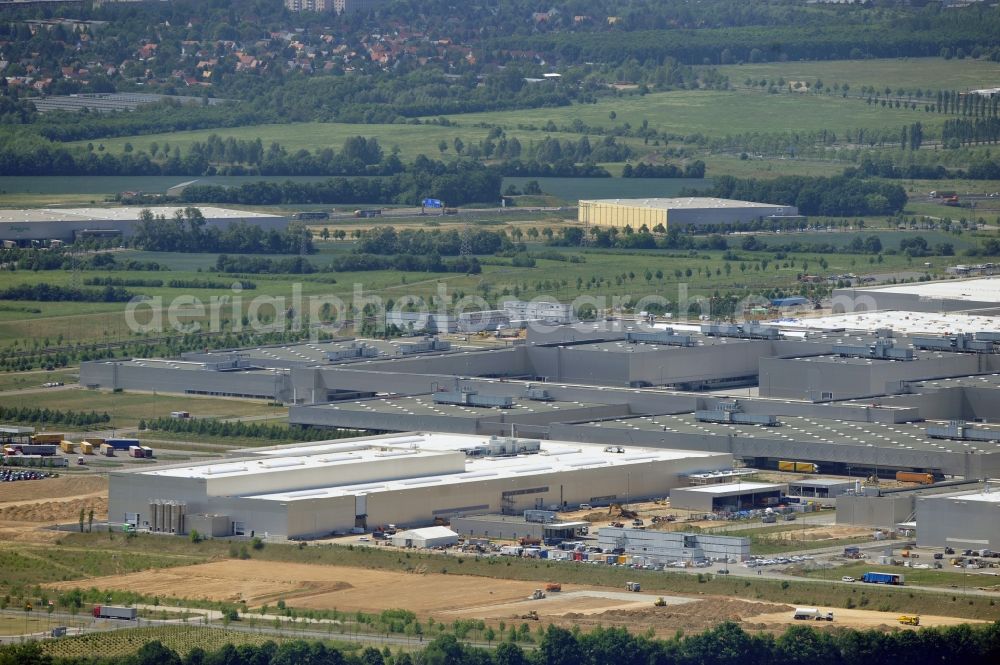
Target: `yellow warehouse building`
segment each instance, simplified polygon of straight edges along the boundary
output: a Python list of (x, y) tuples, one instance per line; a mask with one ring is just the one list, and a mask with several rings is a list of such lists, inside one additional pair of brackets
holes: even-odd
[(580, 200), (578, 204), (578, 221), (586, 225), (593, 226), (621, 228), (628, 226), (637, 231), (644, 226), (652, 231), (658, 224), (669, 230), (671, 224), (677, 226), (721, 224), (732, 224), (740, 222), (750, 222), (758, 218), (797, 217), (798, 211), (796, 207), (714, 198), (690, 197), (684, 198), (616, 199)]

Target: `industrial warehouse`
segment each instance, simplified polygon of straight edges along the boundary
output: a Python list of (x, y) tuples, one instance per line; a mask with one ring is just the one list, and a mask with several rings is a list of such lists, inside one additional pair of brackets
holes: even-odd
[[(826, 472), (868, 476), (915, 470), (942, 477), (985, 478), (1000, 475), (997, 415), (1000, 411), (1000, 347), (986, 330), (967, 336), (974, 352), (951, 346), (953, 337), (897, 337), (888, 332), (787, 332), (779, 326), (709, 324), (648, 331), (620, 321), (599, 325), (554, 326), (542, 332), (530, 329), (523, 343), (492, 349), (457, 348), (435, 338), (387, 342), (365, 341), (291, 345), (192, 355), (186, 360), (101, 360), (81, 364), (81, 384), (97, 388), (243, 396), (282, 400), (289, 404), (289, 422), (305, 426), (374, 431), (436, 431), (475, 435), (521, 435), (544, 439), (720, 452), (734, 455), (755, 468), (776, 469), (780, 460), (814, 462)], [(953, 421), (970, 425), (949, 436), (935, 436), (931, 431)]]
[[(72, 242), (89, 238), (130, 238), (139, 222), (141, 210), (148, 210), (156, 217), (172, 218), (183, 207), (134, 207), (0, 210), (0, 241), (22, 244), (53, 241)], [(234, 223), (243, 222), (257, 226), (266, 231), (286, 229), (288, 219), (280, 215), (214, 207), (198, 207), (205, 219), (206, 227), (224, 229)]]
[(636, 231), (645, 228), (650, 231), (659, 226), (668, 229), (672, 226), (690, 226), (723, 225), (782, 217), (798, 217), (797, 207), (725, 199), (693, 197), (684, 198), (616, 199), (580, 200), (578, 204), (578, 221), (589, 226), (620, 228), (628, 227)]
[(733, 460), (730, 454), (630, 447), (610, 447), (532, 439), (431, 434), (405, 434), (243, 451), (245, 455), (229, 460), (110, 473), (109, 516), (150, 532), (181, 534), (194, 530), (206, 536), (250, 535), (291, 538), (312, 538), (388, 523), (417, 527), (461, 515), (492, 513), (516, 515), (535, 508), (558, 510), (568, 506), (664, 496), (673, 488), (686, 484), (685, 475), (731, 468)]

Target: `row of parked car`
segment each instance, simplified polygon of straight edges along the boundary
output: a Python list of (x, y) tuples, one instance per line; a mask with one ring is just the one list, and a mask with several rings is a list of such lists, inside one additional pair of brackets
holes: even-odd
[(3, 469), (0, 473), (0, 482), (10, 482), (26, 480), (35, 480), (47, 478), (53, 475), (46, 472), (32, 471), (18, 471), (7, 469)]
[(806, 562), (815, 558), (810, 555), (793, 555), (791, 556), (782, 556), (773, 558), (753, 557), (743, 564), (745, 567), (752, 568), (764, 566), (779, 565), (786, 565)]

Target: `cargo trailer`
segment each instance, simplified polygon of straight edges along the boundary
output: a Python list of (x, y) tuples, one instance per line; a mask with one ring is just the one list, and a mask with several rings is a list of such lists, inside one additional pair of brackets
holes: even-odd
[(102, 618), (132, 620), (137, 619), (137, 609), (133, 607), (112, 606), (104, 605), (95, 605), (93, 609), (93, 616), (96, 618)]
[(872, 572), (867, 572), (861, 578), (862, 582), (875, 584), (896, 585), (904, 585), (904, 576), (900, 574)]

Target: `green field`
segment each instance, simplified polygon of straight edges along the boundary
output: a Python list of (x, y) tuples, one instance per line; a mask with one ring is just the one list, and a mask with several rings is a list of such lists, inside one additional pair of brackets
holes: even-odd
[[(89, 412), (108, 412), (113, 419), (108, 425), (96, 425), (89, 428), (109, 429), (113, 427), (135, 427), (141, 419), (169, 417), (171, 411), (180, 410), (189, 411), (195, 418), (226, 418), (267, 415), (279, 417), (286, 413), (284, 409), (266, 406), (260, 402), (223, 398), (125, 393), (78, 389), (68, 389), (49, 392), (6, 395), (3, 400), (5, 407), (27, 407)], [(162, 433), (162, 438), (185, 438), (185, 435)], [(57, 425), (49, 425), (49, 431), (59, 431), (67, 428)]]
[[(347, 138), (358, 136), (377, 138), (386, 154), (398, 147), (401, 160), (408, 161), (420, 154), (433, 158), (452, 159), (455, 155), (453, 144), (455, 138), (460, 138), (464, 144), (477, 144), (488, 136), (489, 128), (471, 126), (473, 122), (461, 115), (460, 126), (448, 127), (434, 125), (321, 123), (313, 122), (278, 125), (274, 124), (157, 134), (103, 139), (99, 141), (80, 141), (66, 145), (83, 147), (90, 143), (104, 145), (107, 150), (116, 153), (124, 152), (125, 143), (130, 143), (136, 151), (149, 151), (150, 143), (157, 142), (161, 147), (166, 142), (173, 148), (180, 148), (185, 155), (193, 142), (204, 142), (212, 134), (244, 140), (261, 139), (265, 148), (272, 142), (278, 142), (291, 153), (303, 149), (311, 151), (328, 147), (339, 151)], [(508, 138), (517, 137), (525, 148), (533, 140), (538, 141), (547, 136), (578, 141), (579, 135), (520, 130), (508, 133)], [(443, 139), (449, 146), (443, 154), (438, 147)]]
[[(529, 243), (528, 253), (549, 253), (568, 259), (538, 258), (535, 267), (513, 267), (506, 258), (482, 257), (487, 263), (479, 275), (378, 271), (304, 275), (248, 275), (258, 288), (243, 293), (245, 314), (254, 298), (263, 296), (284, 297), (290, 306), (294, 288), (302, 294), (302, 307), (307, 313), (311, 296), (336, 296), (348, 304), (353, 301), (356, 286), (366, 294), (379, 295), (386, 301), (412, 295), (426, 300), (445, 287), (447, 296), (477, 294), (491, 300), (510, 295), (527, 298), (545, 294), (567, 302), (578, 296), (630, 296), (634, 299), (656, 294), (676, 303), (680, 283), (689, 285), (691, 295), (710, 295), (715, 292), (758, 293), (774, 288), (797, 289), (796, 275), (809, 271), (825, 274), (919, 271), (938, 272), (957, 261), (956, 257), (934, 257), (911, 259), (902, 255), (884, 255), (881, 264), (868, 255), (797, 253), (776, 261), (774, 252), (741, 252), (742, 237), (730, 238), (738, 258), (726, 261), (721, 251), (612, 250), (546, 247)], [(137, 341), (143, 339), (128, 329), (122, 303), (19, 302), (11, 305), (38, 309), (42, 313), (28, 317), (17, 311), (0, 311), (0, 343), (18, 343), (16, 350), (30, 351), (37, 345), (79, 341), (91, 343)], [(215, 254), (154, 253), (126, 251), (121, 257), (157, 261), (179, 272), (87, 272), (82, 275), (165, 280), (205, 278), (197, 269), (212, 266)], [(193, 296), (209, 307), (213, 297), (232, 294), (231, 289), (189, 289), (164, 287), (128, 287), (135, 293), (162, 298), (160, 305), (165, 308), (178, 296)], [(886, 249), (896, 248), (903, 237), (922, 234), (931, 245), (950, 241), (959, 252), (972, 241), (970, 234), (955, 236), (937, 231), (878, 232)], [(74, 275), (63, 270), (38, 273), (0, 272), (0, 289), (30, 281), (45, 281), (55, 285), (70, 285)], [(791, 242), (845, 244), (855, 236), (851, 232), (762, 235), (765, 243), (782, 244)], [(344, 243), (320, 243), (319, 253), (309, 259), (321, 267), (328, 257), (347, 249)], [(230, 315), (228, 306), (221, 308), (222, 318)], [(229, 277), (213, 276), (217, 280), (226, 282)], [(274, 309), (267, 304), (265, 314)]]
[(872, 86), (882, 90), (887, 86), (893, 89), (956, 90), (995, 87), (1000, 79), (1000, 63), (982, 59), (976, 60), (971, 58), (946, 60), (942, 58), (924, 58), (881, 59), (836, 61), (806, 61), (718, 66), (719, 71), (728, 76), (732, 84), (741, 86), (746, 78), (776, 80), (783, 77), (786, 81), (807, 81), (813, 84), (818, 78), (826, 85), (849, 83), (852, 94), (859, 94), (861, 86)]
[[(546, 108), (464, 114), (449, 117), (458, 127), (322, 123), (301, 123), (285, 125), (263, 125), (103, 139), (101, 143), (109, 151), (121, 153), (128, 142), (137, 150), (148, 150), (151, 142), (168, 143), (185, 151), (195, 141), (204, 142), (210, 134), (247, 140), (261, 138), (265, 144), (276, 141), (291, 151), (329, 147), (338, 149), (348, 137), (360, 135), (377, 138), (386, 150), (398, 148), (404, 160), (423, 154), (433, 157), (441, 156), (438, 145), (442, 139), (450, 145), (457, 136), (468, 144), (485, 139), (489, 129), (472, 125), (499, 125), (507, 131), (508, 138), (516, 136), (524, 146), (548, 136), (576, 141), (580, 135), (543, 132), (541, 128), (551, 120), (559, 127), (578, 119), (588, 126), (610, 128), (628, 123), (635, 129), (645, 121), (654, 129), (683, 136), (698, 134), (713, 137), (742, 133), (782, 133), (788, 131), (814, 131), (826, 129), (839, 133), (860, 128), (895, 128), (917, 121), (929, 125), (940, 124), (941, 118), (920, 111), (876, 108), (853, 98), (845, 99), (833, 96), (783, 94), (773, 96), (757, 91), (678, 91), (600, 99), (597, 103), (556, 109)], [(642, 150), (641, 139), (627, 139), (629, 143)], [(451, 157), (454, 149), (450, 147), (442, 156)], [(81, 141), (71, 145), (85, 146), (88, 142)]]
[[(832, 569), (807, 571), (800, 573), (806, 577), (838, 580), (843, 576), (852, 576), (859, 580), (865, 572), (881, 572), (903, 574), (906, 584), (913, 585), (950, 588), (959, 591), (981, 587), (997, 588), (998, 579), (992, 574), (984, 575), (977, 572), (966, 573), (962, 570), (953, 568), (944, 560), (945, 569), (919, 569), (896, 566), (882, 566), (869, 563), (852, 563)], [(865, 589), (874, 585), (864, 585)]]
[[(669, 92), (601, 99), (598, 103), (558, 109), (539, 109), (465, 114), (449, 118), (464, 125), (479, 123), (498, 125), (513, 131), (520, 125), (542, 126), (551, 119), (558, 125), (567, 124), (578, 118), (586, 125), (610, 127), (627, 122), (633, 127), (640, 127), (645, 119), (651, 128), (686, 136), (697, 133), (712, 137), (744, 133), (783, 133), (789, 131), (813, 131), (827, 129), (838, 133), (859, 128), (895, 128), (917, 121), (934, 125), (934, 120), (922, 111), (874, 108), (858, 100), (830, 96), (781, 94), (776, 96), (757, 92), (696, 90)], [(610, 119), (609, 114), (613, 111), (617, 117)]]
[(41, 370), (28, 372), (8, 373), (0, 373), (0, 392), (7, 391), (40, 388), (45, 382), (52, 382), (75, 383), (79, 377), (79, 368), (69, 368), (62, 370), (45, 371)]

